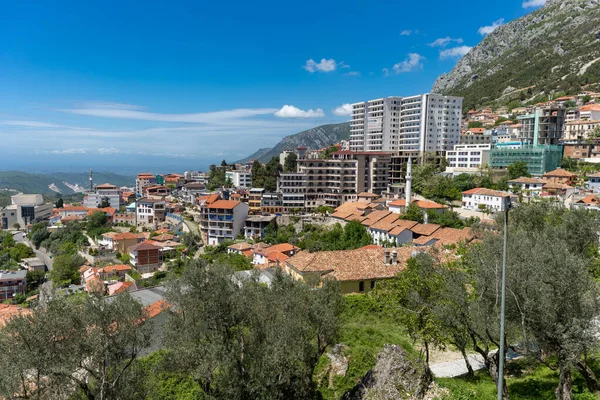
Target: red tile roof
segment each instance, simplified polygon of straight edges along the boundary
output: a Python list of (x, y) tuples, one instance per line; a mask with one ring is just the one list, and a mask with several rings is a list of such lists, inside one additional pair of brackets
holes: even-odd
[(462, 192), (463, 195), (472, 195), (476, 194), (481, 195), (497, 197), (510, 197), (510, 193), (484, 188), (475, 188), (470, 190)]
[(233, 209), (241, 203), (237, 201), (229, 200), (218, 200), (214, 202), (209, 204), (208, 204), (207, 208), (212, 209)]
[[(417, 206), (422, 209), (445, 209), (449, 207), (432, 201), (426, 200), (412, 200), (411, 203), (416, 203)], [(395, 200), (389, 203), (388, 206), (397, 207), (405, 207), (406, 199), (398, 199), (400, 200)]]
[(128, 271), (132, 269), (133, 268), (129, 265), (119, 264), (121, 265), (113, 265), (102, 268), (97, 271), (100, 273), (106, 273), (119, 272)]
[(588, 205), (596, 205), (600, 203), (600, 199), (596, 196), (594, 195), (590, 195), (578, 201), (578, 203), (584, 203)]
[[(391, 278), (406, 267), (406, 263), (413, 255), (414, 247), (401, 247), (403, 248), (391, 249), (378, 248), (372, 249), (362, 249), (343, 251), (331, 251), (311, 253), (304, 251), (299, 252), (294, 256), (286, 260), (286, 264), (292, 267), (301, 273), (318, 273), (323, 276), (331, 277), (341, 281), (352, 281)], [(398, 256), (396, 265), (386, 265), (384, 261), (384, 255), (385, 251), (397, 251)]]
[(578, 175), (576, 174), (568, 171), (561, 168), (560, 168), (553, 171), (547, 173), (542, 176), (547, 177), (545, 176), (554, 177), (565, 177), (570, 178), (575, 177)]
[(132, 246), (129, 249), (129, 251), (152, 250), (157, 250), (161, 248), (157, 246), (152, 244), (147, 242), (149, 241), (145, 241)]
[(144, 308), (145, 318), (146, 319), (151, 319), (155, 317), (164, 311), (168, 310), (170, 307), (168, 303), (164, 300), (160, 300)]
[(437, 230), (441, 227), (437, 224), (416, 224), (416, 225), (409, 229), (413, 232), (420, 235), (430, 236), (431, 235)]
[(288, 243), (284, 243), (275, 245), (269, 247), (265, 250), (267, 254), (272, 251), (277, 251), (282, 253), (294, 251), (298, 250), (298, 247)]

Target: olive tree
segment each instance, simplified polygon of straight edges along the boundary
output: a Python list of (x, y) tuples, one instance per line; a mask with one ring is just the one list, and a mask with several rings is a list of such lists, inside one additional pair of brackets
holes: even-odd
[(249, 279), (235, 279), (231, 268), (224, 265), (206, 264), (200, 260), (194, 260), (187, 267), (181, 280), (172, 281), (167, 291), (167, 299), (174, 307), (165, 331), (165, 345), (168, 350), (167, 361), (173, 369), (189, 373), (207, 395), (217, 399), (280, 399), (305, 399), (314, 394), (312, 375), (320, 357), (336, 337), (341, 300), (338, 288), (333, 282), (324, 282), (322, 287), (311, 287), (278, 273), (270, 286), (259, 282), (257, 275)]

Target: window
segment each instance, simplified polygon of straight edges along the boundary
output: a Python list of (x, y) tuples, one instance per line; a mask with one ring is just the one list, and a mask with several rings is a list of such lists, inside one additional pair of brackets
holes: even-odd
[(364, 281), (360, 281), (359, 284), (359, 292), (362, 292), (360, 293), (364, 292)]
[(372, 280), (370, 283), (370, 288), (373, 289), (375, 288), (375, 280)]

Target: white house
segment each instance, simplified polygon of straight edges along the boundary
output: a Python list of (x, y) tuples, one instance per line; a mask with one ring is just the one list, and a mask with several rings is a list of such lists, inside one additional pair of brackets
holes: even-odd
[(536, 197), (540, 195), (543, 187), (546, 182), (539, 178), (522, 177), (517, 179), (511, 180), (507, 182), (510, 189), (512, 193), (518, 192), (522, 193), (524, 197)]
[(95, 190), (92, 192), (87, 193), (87, 194), (83, 201), (83, 206), (90, 208), (97, 208), (100, 206), (104, 199), (107, 199), (111, 207), (118, 210), (122, 204), (121, 193), (123, 192), (114, 185), (107, 183), (99, 185), (95, 186)]
[(248, 216), (248, 205), (241, 202), (229, 200), (217, 200), (201, 208), (201, 221), (200, 226), (201, 230), (209, 246), (217, 245), (227, 240), (234, 240), (237, 235), (241, 234), (246, 220)]
[(506, 192), (498, 191), (485, 188), (475, 188), (462, 193), (462, 208), (469, 210), (481, 210), (486, 209), (492, 212), (504, 211), (504, 199), (510, 198), (510, 194)]
[(232, 171), (226, 171), (226, 179), (230, 180), (235, 188), (243, 189), (252, 187), (252, 176), (251, 172), (242, 170), (236, 170)]

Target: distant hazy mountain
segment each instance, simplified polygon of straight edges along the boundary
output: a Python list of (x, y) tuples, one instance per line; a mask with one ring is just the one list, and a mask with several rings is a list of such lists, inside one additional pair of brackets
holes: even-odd
[[(35, 174), (16, 171), (0, 171), (0, 189), (10, 189), (25, 193), (53, 193), (72, 194), (89, 188), (89, 173), (63, 173), (41, 174)], [(93, 176), (94, 184), (111, 183), (118, 187), (123, 186), (135, 186), (135, 177), (126, 176), (110, 173), (93, 172)]]
[(319, 149), (339, 142), (348, 139), (350, 134), (350, 122), (343, 123), (324, 125), (284, 137), (276, 146), (270, 149), (266, 148), (260, 149), (251, 155), (237, 162), (243, 163), (253, 159), (257, 159), (262, 162), (267, 162), (273, 157), (277, 157), (284, 149), (295, 149), (299, 146), (303, 146), (311, 150)]
[(551, 95), (561, 92), (572, 94), (578, 93), (582, 90), (600, 91), (600, 0), (548, 0), (545, 6), (523, 17), (498, 27), (461, 59), (450, 73), (440, 76), (433, 87), (432, 92), (461, 96), (465, 98), (465, 109), (492, 103), (503, 104), (513, 101), (527, 103), (545, 100)]

